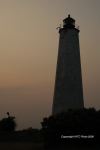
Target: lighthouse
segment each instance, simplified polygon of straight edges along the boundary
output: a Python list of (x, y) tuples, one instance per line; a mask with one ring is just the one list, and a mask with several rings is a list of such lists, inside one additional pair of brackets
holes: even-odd
[(81, 67), (80, 51), (79, 42), (79, 32), (80, 32), (78, 28), (76, 28), (75, 24), (75, 20), (68, 15), (68, 17), (63, 20), (63, 27), (59, 29), (59, 36), (60, 34), (59, 41), (58, 56), (57, 63), (56, 74), (54, 92), (53, 103), (52, 110), (52, 114), (54, 115), (59, 113), (68, 111), (70, 109), (74, 110), (76, 109), (80, 109), (84, 107), (83, 94), (82, 76)]

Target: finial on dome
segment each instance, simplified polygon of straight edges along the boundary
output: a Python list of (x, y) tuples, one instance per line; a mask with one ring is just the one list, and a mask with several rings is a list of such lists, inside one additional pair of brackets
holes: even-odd
[(68, 18), (70, 18), (70, 14), (68, 14)]
[(71, 18), (70, 14), (68, 14), (68, 17), (63, 20), (64, 24), (63, 25), (64, 28), (75, 28), (75, 19)]

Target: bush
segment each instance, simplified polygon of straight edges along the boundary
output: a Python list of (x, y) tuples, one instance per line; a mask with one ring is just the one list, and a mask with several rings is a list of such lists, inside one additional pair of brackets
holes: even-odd
[(9, 113), (7, 113), (8, 117), (6, 118), (2, 118), (4, 119), (0, 120), (0, 131), (11, 132), (11, 131), (15, 131), (16, 127), (15, 117), (14, 116), (10, 116)]
[[(65, 143), (69, 143), (71, 140), (71, 143), (76, 141), (79, 143), (80, 142), (85, 141), (85, 144), (88, 140), (90, 142), (94, 142), (94, 143), (98, 141), (99, 140), (100, 130), (100, 111), (96, 111), (94, 108), (90, 108), (90, 109), (71, 110), (68, 110), (68, 111), (57, 115), (51, 116), (47, 118), (44, 118), (42, 123), (42, 129), (45, 141), (45, 142), (49, 144), (49, 145), (57, 143), (57, 144), (62, 142), (65, 141)], [(87, 135), (92, 135), (96, 138), (89, 140), (91, 139), (80, 139), (82, 140), (76, 139), (61, 139), (61, 135), (67, 136), (80, 135), (84, 135), (89, 136)]]

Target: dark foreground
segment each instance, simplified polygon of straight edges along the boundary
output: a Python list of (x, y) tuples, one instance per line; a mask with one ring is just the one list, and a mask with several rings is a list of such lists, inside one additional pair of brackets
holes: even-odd
[(43, 144), (40, 143), (39, 145), (39, 143), (37, 144), (30, 142), (24, 142), (26, 143), (22, 142), (11, 142), (13, 143), (9, 142), (2, 142), (4, 143), (0, 143), (0, 150), (43, 150)]
[(73, 147), (75, 146), (69, 146), (65, 148), (61, 147), (57, 148), (50, 148), (52, 149), (48, 148), (44, 148), (43, 143), (39, 143), (27, 142), (4, 142), (0, 143), (0, 150), (99, 150), (100, 148), (98, 147), (93, 147), (89, 146), (91, 147), (83, 146), (82, 147), (77, 145), (78, 146)]
[(68, 112), (59, 114), (57, 115), (48, 117), (43, 119), (43, 122), (41, 122), (42, 126), (42, 129), (34, 129), (30, 128), (26, 130), (18, 131), (10, 131), (8, 132), (4, 130), (0, 132), (0, 150), (100, 150), (100, 111), (96, 111), (95, 109), (84, 109), (82, 110), (78, 110), (72, 111), (74, 110), (69, 110)]

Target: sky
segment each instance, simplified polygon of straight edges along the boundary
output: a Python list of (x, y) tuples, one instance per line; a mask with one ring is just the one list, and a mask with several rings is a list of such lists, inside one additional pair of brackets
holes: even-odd
[(16, 121), (18, 125), (18, 129), (22, 129), (31, 127), (36, 128), (40, 128), (41, 126), (40, 122), (42, 121), (43, 117), (48, 117), (51, 113), (53, 98), (55, 75), (58, 50), (59, 34), (56, 28), (61, 24), (63, 19), (67, 17), (69, 13), (76, 21), (76, 25), (80, 27), (80, 48), (82, 69), (83, 89), (84, 95), (84, 99), (85, 107), (95, 107), (97, 110), (100, 109), (100, 65), (100, 27), (100, 0), (0, 0), (0, 120), (2, 117), (6, 117), (6, 112), (10, 111), (10, 114), (16, 116)]

